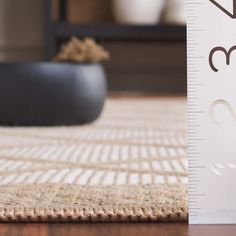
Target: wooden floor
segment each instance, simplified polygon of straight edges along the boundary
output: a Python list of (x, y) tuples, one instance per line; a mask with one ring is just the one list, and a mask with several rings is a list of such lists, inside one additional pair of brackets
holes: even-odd
[(187, 235), (192, 236), (205, 236), (203, 235), (212, 236), (236, 236), (236, 225), (220, 226), (221, 225), (211, 226), (190, 226), (186, 224), (151, 224), (0, 224), (0, 236), (49, 236), (60, 236), (64, 235), (69, 236), (168, 236), (183, 236)]

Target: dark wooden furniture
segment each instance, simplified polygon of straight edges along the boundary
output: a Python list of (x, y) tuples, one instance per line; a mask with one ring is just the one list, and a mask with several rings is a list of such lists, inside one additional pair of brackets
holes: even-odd
[(157, 41), (185, 41), (186, 35), (186, 26), (159, 25), (150, 26), (130, 25), (119, 25), (114, 23), (100, 24), (71, 24), (67, 22), (67, 0), (59, 0), (59, 9), (58, 20), (56, 21), (53, 20), (53, 7), (52, 0), (46, 0), (47, 18), (47, 39), (46, 56), (48, 59), (52, 57), (56, 53), (57, 45), (61, 40), (70, 38), (73, 35), (80, 37), (90, 36), (95, 38), (99, 40), (114, 40), (119, 41), (121, 40), (146, 41), (152, 40)]
[[(117, 24), (111, 21), (106, 22), (80, 23), (69, 23), (67, 19), (67, 0), (45, 0), (47, 12), (47, 30), (45, 59), (49, 60), (54, 56), (62, 43), (73, 35), (82, 38), (88, 36), (93, 37), (100, 42), (111, 52), (112, 60), (105, 65), (108, 76), (108, 87), (110, 91), (134, 91), (157, 92), (186, 92), (186, 53), (185, 49), (186, 35), (186, 27), (173, 25), (151, 25), (147, 26), (137, 25), (123, 25)], [(57, 1), (57, 16), (55, 21), (55, 1)]]

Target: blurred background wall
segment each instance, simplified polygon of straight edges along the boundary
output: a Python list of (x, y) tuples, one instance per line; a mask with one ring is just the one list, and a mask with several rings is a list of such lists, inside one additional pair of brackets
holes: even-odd
[(45, 23), (44, 10), (44, 0), (0, 0), (0, 61), (21, 61), (42, 60), (44, 52), (44, 27)]

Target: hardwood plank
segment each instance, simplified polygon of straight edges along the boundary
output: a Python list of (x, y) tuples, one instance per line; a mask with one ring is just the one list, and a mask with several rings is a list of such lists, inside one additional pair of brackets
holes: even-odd
[(0, 235), (3, 236), (60, 236), (64, 235), (69, 236), (128, 236), (154, 236), (158, 235), (165, 236), (202, 236), (206, 235), (223, 236), (234, 236), (236, 231), (236, 225), (201, 225), (173, 224), (167, 224), (169, 223), (161, 224), (155, 223), (147, 224), (141, 223), (133, 224), (88, 224), (83, 224), (0, 224)]
[(187, 225), (181, 224), (159, 224), (154, 224), (92, 224), (70, 225), (65, 226), (61, 225), (51, 225), (49, 231), (49, 235), (56, 235), (58, 236), (67, 234), (73, 236), (81, 235), (92, 236), (131, 236), (150, 236), (163, 235), (184, 236), (187, 229)]
[(48, 225), (46, 224), (0, 224), (0, 235), (3, 236), (22, 236), (20, 235), (29, 236), (48, 236)]

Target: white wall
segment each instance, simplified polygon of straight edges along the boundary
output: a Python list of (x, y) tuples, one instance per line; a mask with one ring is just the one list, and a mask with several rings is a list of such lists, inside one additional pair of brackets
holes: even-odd
[(44, 27), (45, 23), (44, 10), (44, 0), (0, 0), (0, 61), (21, 61), (40, 60), (43, 58), (44, 48)]

